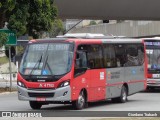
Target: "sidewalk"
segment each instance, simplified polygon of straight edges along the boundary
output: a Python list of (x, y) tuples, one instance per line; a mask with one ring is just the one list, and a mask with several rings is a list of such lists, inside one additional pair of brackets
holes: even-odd
[[(0, 88), (6, 88), (10, 87), (10, 80), (9, 67), (9, 63), (5, 63), (7, 64), (0, 65)], [(12, 69), (12, 75), (11, 73), (12, 79), (12, 88), (17, 88), (17, 68), (15, 64), (13, 63), (11, 63)]]
[[(10, 80), (8, 80), (0, 79), (0, 88), (6, 88), (10, 87)], [(15, 81), (12, 81), (12, 88), (17, 88), (17, 81), (13, 80)]]

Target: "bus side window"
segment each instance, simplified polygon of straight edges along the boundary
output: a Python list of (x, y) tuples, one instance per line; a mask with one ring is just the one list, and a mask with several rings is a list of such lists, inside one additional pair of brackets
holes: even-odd
[(126, 51), (127, 59), (125, 60), (127, 60), (125, 64), (125, 66), (138, 66), (143, 64), (144, 62), (144, 57), (143, 48), (142, 44), (138, 44), (132, 45), (128, 44), (130, 45), (126, 45)]
[(76, 56), (76, 62), (75, 63), (77, 68), (87, 68), (87, 64), (86, 53), (84, 52), (79, 51)]
[(88, 64), (88, 68), (94, 69), (103, 68), (103, 62), (102, 49), (101, 45), (92, 45), (88, 46), (87, 56), (88, 60), (87, 62)]
[(126, 62), (126, 58), (124, 45), (118, 44), (119, 45), (115, 45), (116, 59), (117, 63), (117, 67), (121, 67), (124, 66), (125, 62)]
[(93, 51), (91, 46), (88, 46), (87, 56), (88, 60), (87, 58), (88, 69), (89, 68), (93, 69), (95, 66), (95, 62), (93, 56), (94, 58), (94, 54), (92, 54), (92, 50)]
[(77, 51), (76, 55), (75, 66), (75, 70), (74, 75), (77, 76), (83, 73), (87, 70), (87, 62), (86, 51), (81, 49), (84, 47), (82, 46), (77, 47), (79, 48)]
[(76, 69), (80, 67), (80, 58), (78, 52), (76, 55), (75, 68)]
[(138, 55), (139, 65), (142, 65), (144, 62), (144, 46), (142, 45), (141, 44), (138, 48)]
[(116, 67), (117, 66), (115, 54), (115, 49), (113, 45), (108, 44), (104, 44), (103, 46), (104, 58), (104, 66), (105, 68)]

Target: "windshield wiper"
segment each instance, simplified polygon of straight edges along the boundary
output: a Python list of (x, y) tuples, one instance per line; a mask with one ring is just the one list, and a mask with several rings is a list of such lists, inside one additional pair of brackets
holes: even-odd
[(38, 64), (38, 68), (37, 66), (38, 69), (41, 62), (43, 54), (42, 54), (35, 64), (30, 73), (29, 75), (30, 77), (33, 71), (36, 67)]
[(52, 75), (53, 75), (52, 71), (48, 63), (48, 54), (46, 58), (46, 59), (44, 63), (45, 63), (43, 69), (47, 67), (45, 66), (47, 65), (49, 70), (51, 74)]

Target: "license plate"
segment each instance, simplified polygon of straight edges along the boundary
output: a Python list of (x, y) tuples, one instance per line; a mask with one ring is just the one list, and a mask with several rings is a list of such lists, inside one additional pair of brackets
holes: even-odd
[(46, 98), (36, 98), (36, 101), (46, 101)]
[(160, 78), (160, 74), (153, 74), (153, 78)]

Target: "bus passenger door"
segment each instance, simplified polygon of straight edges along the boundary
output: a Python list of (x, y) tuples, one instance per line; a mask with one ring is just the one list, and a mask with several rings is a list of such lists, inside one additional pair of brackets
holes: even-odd
[(104, 69), (94, 69), (90, 70), (91, 77), (90, 82), (90, 86), (89, 90), (91, 95), (91, 100), (94, 101), (100, 100), (104, 100), (106, 95), (105, 92), (106, 94), (105, 90), (106, 84), (106, 70)]
[(102, 46), (101, 44), (92, 44), (94, 45), (90, 45), (86, 48), (88, 48), (87, 53), (87, 61), (88, 65), (87, 63), (90, 73), (91, 77), (90, 78), (89, 96), (91, 101), (104, 100), (106, 95), (105, 96), (106, 78), (106, 70), (104, 68), (103, 63)]
[(84, 89), (85, 89), (88, 95), (88, 89), (90, 86), (89, 79), (90, 81), (90, 72), (87, 67), (86, 54), (86, 53), (82, 51), (78, 51), (76, 54), (76, 57), (74, 71), (74, 78), (72, 82), (72, 100), (74, 100), (78, 99), (79, 94), (83, 88)]

